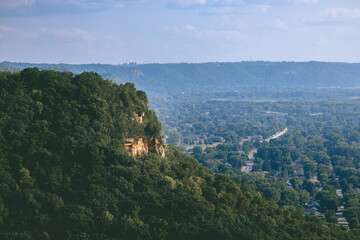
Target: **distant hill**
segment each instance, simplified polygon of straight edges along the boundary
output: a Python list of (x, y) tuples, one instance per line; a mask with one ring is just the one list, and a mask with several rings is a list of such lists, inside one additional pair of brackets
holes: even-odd
[(138, 88), (147, 91), (151, 96), (158, 95), (163, 96), (170, 93), (183, 92), (203, 92), (228, 91), (250, 89), (262, 90), (311, 88), (310, 89), (322, 87), (360, 87), (360, 63), (339, 63), (317, 62), (248, 62), (226, 63), (205, 63), (193, 64), (188, 63), (166, 64), (127, 64), (119, 65), (97, 64), (83, 64), (79, 65), (63, 64), (44, 64), (22, 63), (2, 62), (0, 65), (0, 70), (7, 70), (22, 69), (30, 67), (35, 67), (48, 70), (70, 71), (74, 73), (80, 73), (84, 71), (93, 71), (99, 73), (105, 78), (112, 80), (118, 83), (125, 82), (134, 82)]

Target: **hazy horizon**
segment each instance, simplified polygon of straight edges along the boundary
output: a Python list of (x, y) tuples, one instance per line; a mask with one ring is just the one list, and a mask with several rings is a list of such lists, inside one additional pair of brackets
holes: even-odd
[(313, 62), (326, 63), (335, 63), (356, 64), (360, 64), (360, 60), (359, 62), (350, 62), (328, 61), (318, 61), (314, 60), (302, 61), (283, 61), (279, 60), (279, 61), (258, 60), (246, 61), (247, 60), (241, 61), (220, 61), (198, 62), (148, 62), (140, 63), (134, 62), (112, 63), (102, 63), (98, 62), (86, 63), (78, 63), (56, 62), (21, 62), (4, 60), (0, 62), (1, 63), (6, 63), (7, 62), (19, 64), (35, 64), (42, 65), (40, 64), (51, 65), (110, 65), (114, 66), (129, 65), (140, 65), (161, 64), (199, 64), (220, 63), (259, 63), (263, 62), (278, 63), (309, 63)]

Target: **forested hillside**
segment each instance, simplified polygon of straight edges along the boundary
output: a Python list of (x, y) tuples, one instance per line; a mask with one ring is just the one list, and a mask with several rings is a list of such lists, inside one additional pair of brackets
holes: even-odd
[(178, 149), (170, 146), (166, 150), (166, 157), (159, 156), (155, 151), (133, 157), (124, 147), (126, 139), (156, 139), (162, 144), (161, 125), (153, 111), (148, 109), (148, 101), (144, 92), (136, 90), (133, 84), (118, 85), (102, 79), (97, 73), (84, 73), (77, 75), (67, 72), (58, 72), (34, 68), (12, 73), (0, 71), (0, 239), (187, 239), (357, 239), (360, 233), (323, 222), (312, 216), (305, 217), (278, 207), (274, 201), (261, 198), (259, 194), (234, 183), (222, 174), (216, 174), (198, 165), (197, 161), (181, 154)]
[(135, 83), (138, 88), (144, 90), (153, 96), (163, 96), (180, 92), (206, 92), (262, 89), (260, 90), (289, 89), (310, 89), (323, 87), (327, 88), (332, 87), (360, 87), (360, 64), (316, 62), (249, 62), (227, 63), (212, 63), (190, 64), (186, 63), (170, 64), (129, 64), (117, 65), (95, 64), (72, 65), (68, 64), (43, 64), (21, 63), (1, 62), (0, 69), (6, 70), (23, 69), (27, 67), (37, 67), (44, 70), (49, 69), (61, 71), (70, 71), (76, 73), (80, 73), (84, 71), (93, 71), (101, 74), (104, 78), (112, 80), (120, 84), (123, 81)]

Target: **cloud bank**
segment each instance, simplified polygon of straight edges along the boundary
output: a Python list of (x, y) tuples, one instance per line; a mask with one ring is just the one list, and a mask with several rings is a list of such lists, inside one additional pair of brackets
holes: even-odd
[(360, 17), (360, 9), (358, 8), (327, 8), (321, 12), (317, 15), (309, 18), (304, 18), (303, 22), (311, 24), (357, 24), (359, 27)]
[(315, 4), (319, 2), (319, 0), (167, 0), (167, 7), (171, 9), (202, 9), (206, 8), (227, 7), (240, 7), (252, 5), (277, 5), (300, 4)]
[(124, 7), (126, 3), (137, 2), (142, 0), (0, 0), (0, 17), (13, 17), (26, 16), (49, 15), (67, 13), (85, 13), (104, 10), (109, 9), (115, 7)]

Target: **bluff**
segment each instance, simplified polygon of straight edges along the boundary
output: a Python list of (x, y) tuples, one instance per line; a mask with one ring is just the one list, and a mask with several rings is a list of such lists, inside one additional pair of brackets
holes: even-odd
[(321, 222), (316, 217), (305, 217), (278, 207), (274, 201), (262, 199), (260, 195), (232, 182), (227, 177), (220, 174), (215, 175), (197, 164), (196, 160), (182, 155), (179, 150), (171, 146), (165, 148), (166, 156), (161, 157), (162, 151), (161, 125), (153, 111), (148, 108), (147, 95), (142, 91), (137, 91), (132, 83), (120, 85), (102, 79), (99, 74), (86, 72), (78, 75), (68, 72), (44, 71), (35, 68), (13, 73), (0, 71), (0, 239), (106, 239), (110, 240), (121, 239), (358, 239), (359, 233)]
[(221, 62), (199, 63), (155, 64), (125, 64), (119, 65), (97, 64), (82, 64), (78, 65), (64, 64), (45, 64), (0, 62), (0, 69), (9, 70), (23, 69), (29, 67), (37, 67), (44, 70), (48, 69), (78, 73), (85, 71), (93, 71), (99, 73), (105, 78), (118, 83), (123, 83), (123, 81), (135, 83), (138, 88), (146, 91), (151, 96), (158, 96), (162, 97), (180, 92), (191, 93), (198, 93), (224, 91), (245, 90), (257, 90), (300, 89), (328, 88), (341, 87), (345, 88), (354, 87), (360, 87), (360, 63), (314, 62), (274, 62), (259, 61), (255, 62)]

